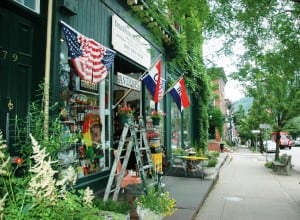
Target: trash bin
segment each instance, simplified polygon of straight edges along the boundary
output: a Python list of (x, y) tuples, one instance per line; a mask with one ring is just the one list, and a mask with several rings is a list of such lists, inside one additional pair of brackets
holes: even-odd
[(222, 143), (221, 142), (220, 147), (221, 152), (223, 152), (224, 148), (224, 143)]

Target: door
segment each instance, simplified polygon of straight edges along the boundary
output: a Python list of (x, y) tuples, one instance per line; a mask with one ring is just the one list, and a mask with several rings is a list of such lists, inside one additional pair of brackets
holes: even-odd
[(0, 8), (0, 87), (0, 128), (11, 152), (14, 151), (13, 146), (16, 141), (16, 120), (25, 120), (28, 110), (29, 103), (30, 103), (32, 75), (33, 51), (33, 32), (33, 23), (24, 17), (20, 16), (13, 12), (3, 8)]

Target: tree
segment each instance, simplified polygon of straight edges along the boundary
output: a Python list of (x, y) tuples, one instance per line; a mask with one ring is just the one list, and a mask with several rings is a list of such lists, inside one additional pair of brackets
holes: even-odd
[[(300, 48), (299, 37), (299, 29), (300, 7), (299, 1), (261, 0), (263, 1), (237, 0), (223, 0), (211, 2), (212, 16), (207, 24), (208, 30), (216, 36), (221, 33), (225, 33), (226, 39), (224, 50), (226, 52), (232, 52), (231, 48), (234, 43), (238, 41), (243, 43), (244, 53), (237, 64), (237, 71), (231, 74), (231, 77), (240, 81), (244, 86), (248, 95), (254, 97), (255, 108), (252, 107), (253, 117), (257, 122), (268, 122), (272, 124), (274, 131), (279, 132), (284, 129), (288, 121), (294, 117), (299, 115), (299, 104), (300, 91), (299, 87), (300, 65), (300, 61), (298, 58), (298, 52)], [(276, 160), (279, 156), (279, 149), (277, 145)], [(263, 115), (267, 117), (260, 118)]]

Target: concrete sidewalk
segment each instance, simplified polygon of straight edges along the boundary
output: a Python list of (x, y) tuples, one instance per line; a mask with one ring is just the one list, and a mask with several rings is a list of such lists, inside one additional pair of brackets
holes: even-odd
[(228, 156), (228, 153), (221, 153), (216, 166), (214, 170), (211, 175), (207, 175), (204, 179), (198, 178), (177, 177), (171, 176), (163, 176), (162, 182), (165, 183), (165, 191), (171, 192), (169, 193), (176, 201), (177, 211), (173, 215), (163, 218), (166, 220), (180, 220), (187, 219), (185, 220), (193, 219), (197, 213), (200, 207), (215, 183), (218, 179), (220, 167), (224, 164)]
[(293, 220), (300, 220), (300, 186), (299, 184), (300, 176), (298, 172), (292, 169), (292, 176), (286, 176), (276, 175), (272, 170), (265, 167), (265, 157), (263, 154), (250, 152), (248, 149), (239, 149), (239, 151), (234, 153), (230, 153), (228, 159), (221, 169), (219, 179), (212, 190), (207, 197), (201, 208), (194, 219), (199, 220), (254, 220), (280, 220), (284, 219)]

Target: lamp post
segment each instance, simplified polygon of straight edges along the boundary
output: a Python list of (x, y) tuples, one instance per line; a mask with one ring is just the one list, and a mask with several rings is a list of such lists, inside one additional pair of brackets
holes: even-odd
[(256, 139), (255, 146), (255, 151), (257, 151), (257, 136), (260, 132), (260, 130), (254, 130), (250, 131), (254, 134), (255, 134)]

